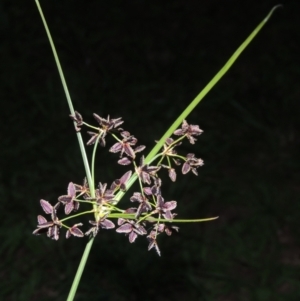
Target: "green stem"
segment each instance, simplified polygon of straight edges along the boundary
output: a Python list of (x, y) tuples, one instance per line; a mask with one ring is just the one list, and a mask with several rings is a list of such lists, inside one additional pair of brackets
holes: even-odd
[[(63, 87), (69, 107), (72, 116), (73, 115), (75, 114), (71, 98), (68, 89), (62, 69), (60, 63), (55, 47), (54, 43), (53, 41), (48, 27), (44, 16), (38, 0), (35, 0), (38, 9), (43, 23), (47, 34), (48, 38), (54, 57), (58, 70)], [(90, 186), (90, 189), (92, 189), (91, 186), (92, 182), (91, 178), (91, 174), (87, 158), (83, 141), (80, 132), (77, 132), (77, 136), (82, 156), (84, 164), (86, 174), (88, 182)], [(75, 121), (74, 124), (75, 126)]]
[[(216, 217), (205, 218), (199, 219), (171, 219), (173, 220), (158, 218), (151, 217), (151, 213), (147, 215), (146, 215), (139, 220), (138, 222), (142, 221), (140, 220), (145, 220), (153, 222), (154, 221), (159, 221), (171, 223), (175, 223), (180, 222), (178, 223), (195, 222), (202, 222), (211, 221), (219, 218), (218, 216)], [(108, 215), (108, 218), (116, 218), (131, 219), (135, 219), (135, 214), (121, 213), (112, 213)]]
[(161, 138), (145, 159), (145, 163), (148, 163), (151, 159), (161, 148), (165, 142), (165, 140), (171, 136), (175, 130), (179, 127), (181, 123), (194, 109), (199, 103), (206, 95), (217, 83), (227, 72), (240, 55), (250, 43), (266, 23), (270, 18), (273, 13), (277, 8), (282, 5), (278, 5), (273, 7), (269, 13), (266, 17), (254, 30), (232, 55), (222, 68), (195, 98), (181, 114), (170, 127)]
[(216, 217), (207, 218), (199, 219), (174, 219), (170, 220), (158, 218), (153, 218), (151, 217), (147, 218), (147, 220), (152, 222), (153, 221), (159, 221), (171, 223), (183, 223), (198, 222), (202, 222), (211, 221), (219, 218), (218, 216)]
[(95, 176), (94, 172), (95, 160), (96, 152), (99, 141), (101, 135), (99, 135), (96, 140), (94, 146), (92, 156), (92, 186), (95, 187)]
[(84, 125), (94, 130), (99, 131), (99, 127), (97, 127), (90, 125), (85, 122), (83, 122), (83, 126)]
[[(274, 6), (266, 17), (254, 30), (247, 38), (238, 48), (229, 59), (222, 68), (195, 98), (181, 114), (170, 127), (161, 138), (158, 142), (153, 148), (145, 159), (145, 164), (147, 164), (153, 160), (153, 158), (159, 151), (163, 146), (167, 138), (171, 137), (174, 131), (180, 126), (181, 122), (185, 119), (213, 87), (225, 74), (230, 68), (240, 55), (250, 43), (270, 18), (274, 11), (282, 5), (278, 5)], [(133, 185), (137, 178), (137, 174), (135, 172), (126, 184), (127, 190)], [(119, 192), (116, 197), (116, 200), (120, 200), (126, 192)]]
[(76, 201), (82, 203), (86, 203), (94, 205), (96, 204), (96, 201), (92, 201), (80, 200), (76, 199)]
[(83, 254), (79, 265), (74, 279), (68, 296), (67, 301), (73, 301), (82, 275), (82, 273), (84, 269), (90, 252), (92, 245), (94, 241), (94, 238), (93, 238), (89, 240), (86, 246)]
[[(72, 116), (75, 113), (72, 102), (63, 73), (58, 56), (56, 51), (55, 46), (53, 41), (44, 16), (40, 5), (38, 0), (35, 0), (37, 7), (39, 12), (47, 34), (48, 38), (54, 57), (58, 70), (63, 87), (69, 107)], [(78, 268), (68, 296), (67, 301), (72, 301), (76, 293), (78, 286), (80, 280), (88, 257), (94, 240), (92, 237), (89, 241), (86, 246)], [(89, 184), (91, 196), (95, 198), (95, 190), (93, 184), (90, 170), (87, 157), (85, 150), (84, 144), (80, 132), (77, 132), (77, 137), (85, 169), (87, 180)], [(75, 121), (74, 126), (75, 128)]]
[(71, 216), (69, 216), (65, 218), (60, 220), (62, 222), (63, 222), (70, 219), (83, 215), (92, 213), (93, 211), (94, 213), (94, 209), (88, 211), (86, 211), (76, 214), (75, 214)]

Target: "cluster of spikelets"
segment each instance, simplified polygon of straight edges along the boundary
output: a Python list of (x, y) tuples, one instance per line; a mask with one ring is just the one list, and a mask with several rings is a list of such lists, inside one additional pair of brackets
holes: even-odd
[[(134, 169), (126, 172), (121, 178), (116, 180), (110, 185), (99, 183), (97, 187), (89, 187), (87, 180), (81, 185), (70, 182), (67, 191), (67, 195), (58, 196), (58, 201), (54, 206), (44, 199), (40, 200), (41, 206), (46, 214), (50, 216), (50, 220), (38, 214), (38, 225), (33, 234), (38, 235), (44, 232), (52, 239), (59, 240), (60, 228), (67, 228), (66, 237), (74, 236), (81, 237), (85, 235), (95, 237), (100, 229), (112, 229), (116, 227), (114, 223), (108, 218), (118, 218), (117, 225), (116, 232), (123, 233), (128, 236), (130, 242), (133, 243), (139, 235), (146, 235), (149, 241), (148, 250), (154, 248), (160, 256), (160, 252), (157, 242), (158, 235), (165, 233), (170, 236), (173, 231), (178, 231), (179, 228), (170, 224), (176, 215), (173, 211), (177, 205), (176, 201), (165, 201), (161, 192), (162, 181), (158, 174), (162, 168), (167, 169), (170, 179), (174, 182), (177, 176), (175, 167), (182, 164), (181, 173), (186, 174), (190, 171), (197, 175), (197, 168), (203, 165), (203, 160), (190, 153), (184, 156), (178, 154), (176, 149), (186, 137), (190, 143), (194, 144), (196, 140), (195, 136), (201, 135), (202, 131), (198, 125), (190, 125), (184, 120), (181, 127), (173, 133), (177, 139), (171, 137), (166, 140), (161, 153), (152, 160), (151, 165), (145, 163), (145, 157), (141, 155), (137, 165), (136, 155), (145, 149), (144, 145), (136, 146), (138, 140), (127, 131), (119, 127), (123, 122), (121, 118), (111, 119), (106, 119), (94, 114), (93, 115), (98, 123), (96, 127), (85, 123), (79, 113), (75, 111), (75, 114), (70, 116), (75, 123), (75, 131), (80, 131), (82, 126), (86, 126), (94, 130), (87, 133), (92, 137), (88, 140), (87, 145), (99, 144), (105, 148), (107, 135), (111, 135), (116, 141), (108, 150), (113, 153), (121, 153), (117, 164), (126, 165), (132, 165)], [(135, 206), (125, 209), (118, 208), (119, 201), (116, 195), (120, 192), (126, 192), (126, 185), (133, 175), (138, 177), (140, 191), (134, 192), (130, 199)], [(91, 227), (84, 233), (80, 228), (83, 223), (77, 223), (72, 226), (65, 225), (65, 221), (86, 214), (93, 215), (94, 219), (89, 221)], [(87, 203), (91, 206), (90, 210), (75, 214), (71, 216), (68, 214), (79, 211), (80, 203)], [(63, 206), (66, 217), (60, 219), (57, 214), (60, 206)], [(153, 164), (156, 159), (157, 163)]]

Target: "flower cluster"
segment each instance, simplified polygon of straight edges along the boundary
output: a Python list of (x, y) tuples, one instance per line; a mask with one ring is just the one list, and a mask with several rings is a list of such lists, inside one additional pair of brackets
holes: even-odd
[[(130, 243), (134, 242), (138, 236), (146, 236), (149, 242), (148, 250), (153, 249), (160, 255), (157, 238), (161, 234), (166, 233), (169, 237), (174, 231), (178, 232), (179, 228), (171, 225), (176, 215), (173, 211), (177, 206), (176, 200), (165, 201), (161, 191), (162, 181), (159, 175), (162, 169), (167, 169), (170, 178), (173, 182), (177, 180), (176, 166), (182, 165), (181, 171), (184, 175), (191, 171), (197, 176), (197, 168), (203, 165), (202, 159), (196, 158), (194, 154), (190, 153), (184, 156), (177, 153), (177, 148), (185, 137), (192, 145), (197, 141), (195, 137), (203, 133), (198, 125), (190, 125), (184, 120), (181, 127), (174, 132), (174, 136), (180, 136), (176, 139), (171, 137), (167, 139), (160, 154), (147, 163), (143, 154), (137, 161), (136, 155), (145, 149), (144, 145), (137, 146), (138, 140), (127, 131), (119, 127), (123, 123), (122, 118), (111, 119), (108, 115), (107, 120), (96, 114), (92, 114), (99, 125), (95, 127), (85, 123), (80, 113), (76, 112), (70, 116), (74, 122), (76, 131), (80, 131), (82, 126), (86, 126), (94, 130), (87, 133), (92, 137), (88, 140), (87, 145), (99, 144), (105, 148), (107, 136), (113, 137), (116, 141), (108, 150), (113, 153), (119, 153), (119, 158), (117, 162), (121, 165), (132, 165), (132, 170), (128, 170), (122, 177), (113, 181), (109, 187), (106, 183), (99, 183), (96, 188), (93, 183), (88, 183), (85, 178), (83, 185), (76, 184), (72, 182), (68, 183), (67, 194), (58, 197), (58, 201), (53, 207), (48, 201), (40, 200), (41, 208), (51, 217), (49, 221), (43, 216), (38, 214), (38, 225), (33, 234), (38, 235), (45, 232), (51, 239), (58, 240), (61, 228), (66, 228), (66, 238), (73, 236), (79, 237), (90, 236), (95, 237), (101, 229), (112, 229), (116, 227), (116, 232), (127, 235)], [(139, 182), (140, 190), (133, 193), (129, 199), (133, 204), (130, 208), (122, 209), (118, 207), (120, 199), (127, 191), (136, 178)], [(90, 228), (84, 233), (80, 228), (84, 223), (77, 223), (69, 226), (65, 223), (72, 218), (82, 216), (87, 214), (93, 215), (93, 220), (89, 220)], [(90, 210), (78, 213), (81, 202), (90, 206)], [(63, 207), (65, 216), (59, 219), (57, 214), (59, 207)], [(113, 217), (117, 219), (117, 227), (112, 221)]]

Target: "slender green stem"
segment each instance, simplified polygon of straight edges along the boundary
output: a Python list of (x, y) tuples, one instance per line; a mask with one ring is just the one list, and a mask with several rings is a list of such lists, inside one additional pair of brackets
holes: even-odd
[(123, 210), (118, 208), (113, 205), (108, 203), (108, 204), (105, 205), (111, 209), (111, 211), (117, 211), (122, 213), (125, 211)]
[(94, 126), (90, 125), (85, 122), (83, 122), (83, 126), (84, 125), (94, 130), (99, 131), (99, 127)]
[(96, 201), (92, 201), (80, 200), (76, 199), (77, 202), (84, 203), (93, 204), (91, 205), (96, 205)]
[[(158, 158), (163, 156), (163, 152), (161, 153), (160, 153), (156, 155), (152, 158), (150, 158), (152, 159), (148, 161), (147, 164), (150, 164)], [(159, 164), (160, 163), (156, 164), (159, 165)]]
[(163, 219), (148, 217), (147, 220), (152, 221), (161, 221), (171, 223), (177, 222), (182, 223), (200, 222), (202, 222), (211, 221), (219, 218), (218, 215), (217, 217), (213, 217), (200, 219), (177, 219), (171, 220)]
[[(54, 43), (51, 36), (47, 23), (38, 0), (35, 0), (37, 7), (39, 12), (46, 31), (48, 38), (53, 54), (58, 70), (63, 87), (69, 107), (72, 116), (75, 114), (71, 98), (68, 89), (62, 69), (60, 63), (55, 47)], [(91, 190), (91, 182), (92, 184), (91, 178), (91, 174), (87, 158), (83, 141), (80, 132), (77, 132), (77, 136), (83, 160), (87, 178)], [(75, 126), (75, 121), (74, 124)]]
[(77, 214), (75, 214), (71, 216), (69, 216), (60, 220), (62, 222), (63, 222), (70, 219), (83, 215), (92, 213), (93, 211), (94, 213), (94, 209), (91, 210), (82, 212), (81, 212)]
[(273, 13), (277, 8), (282, 5), (278, 5), (273, 7), (269, 13), (266, 17), (254, 30), (247, 38), (238, 48), (229, 59), (222, 68), (195, 98), (174, 122), (161, 138), (145, 159), (145, 163), (149, 162), (154, 155), (159, 151), (165, 142), (166, 139), (170, 137), (175, 130), (179, 127), (181, 123), (194, 109), (199, 103), (206, 95), (217, 83), (227, 72), (240, 55), (254, 38), (270, 18)]
[(89, 240), (86, 246), (82, 257), (77, 271), (74, 279), (72, 285), (71, 289), (68, 296), (67, 301), (73, 301), (82, 275), (82, 273), (84, 269), (90, 252), (94, 239), (95, 238), (93, 238)]
[[(181, 223), (192, 222), (200, 222), (211, 221), (219, 218), (218, 216), (214, 217), (198, 219), (169, 219), (155, 218), (151, 216), (151, 213), (142, 217), (138, 222), (142, 221), (140, 220), (145, 220), (153, 222), (154, 221), (159, 221), (171, 223), (177, 222)], [(116, 218), (131, 219), (135, 219), (135, 214), (121, 213), (112, 213), (107, 216), (110, 218)]]
[(155, 213), (151, 212), (149, 213), (144, 216), (140, 218), (139, 219), (136, 224), (140, 224), (139, 223), (145, 220), (151, 220), (150, 217)]
[[(250, 43), (270, 18), (273, 13), (277, 8), (281, 7), (281, 5), (276, 5), (278, 6), (273, 7), (269, 13), (266, 17), (253, 31), (247, 38), (238, 48), (229, 59), (222, 68), (195, 98), (181, 114), (174, 122), (165, 133), (158, 142), (149, 153), (145, 159), (145, 163), (148, 163), (152, 161), (154, 156), (156, 155), (163, 146), (167, 138), (169, 138), (173, 133), (180, 125), (181, 123), (192, 111), (206, 95), (226, 73), (237, 59), (240, 55)], [(126, 185), (128, 190), (133, 184), (137, 178), (137, 174), (135, 172), (129, 180)], [(126, 193), (121, 191), (116, 195), (116, 200), (120, 200), (123, 196)]]
[[(52, 38), (40, 5), (38, 0), (35, 0), (37, 7), (39, 12), (47, 34), (48, 38), (54, 57), (58, 70), (63, 87), (69, 107), (72, 116), (75, 114), (71, 98), (68, 89), (62, 69), (60, 63)], [(94, 240), (94, 238), (89, 240), (86, 246), (78, 268), (68, 296), (67, 301), (72, 301), (76, 293), (77, 289), (79, 283), (88, 257)], [(85, 169), (87, 180), (89, 184), (91, 196), (95, 198), (95, 191), (92, 180), (91, 174), (87, 157), (85, 150), (84, 144), (80, 132), (77, 132), (77, 137), (80, 148)], [(75, 122), (74, 125), (75, 128)]]
[(95, 162), (96, 152), (99, 140), (101, 135), (99, 135), (96, 140), (94, 145), (92, 157), (92, 186), (95, 187), (95, 176), (94, 172)]

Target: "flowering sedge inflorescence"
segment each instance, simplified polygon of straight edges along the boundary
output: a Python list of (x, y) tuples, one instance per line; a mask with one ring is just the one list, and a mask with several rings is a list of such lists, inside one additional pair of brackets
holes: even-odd
[[(176, 150), (185, 137), (193, 145), (196, 140), (195, 136), (201, 135), (202, 131), (198, 125), (190, 125), (184, 120), (180, 129), (176, 130), (173, 135), (178, 136), (177, 139), (171, 137), (166, 140), (161, 153), (155, 156), (149, 164), (145, 164), (145, 159), (142, 154), (137, 162), (136, 155), (144, 150), (145, 146), (136, 146), (138, 140), (127, 131), (119, 127), (123, 122), (121, 118), (111, 119), (106, 119), (94, 114), (93, 115), (98, 123), (97, 127), (86, 124), (79, 113), (75, 111), (75, 115), (69, 115), (75, 123), (75, 131), (80, 131), (82, 126), (87, 126), (94, 130), (87, 133), (92, 137), (88, 140), (87, 145), (98, 143), (102, 146), (106, 147), (106, 137), (109, 133), (117, 142), (108, 150), (113, 153), (120, 153), (119, 165), (133, 165), (133, 172), (137, 175), (140, 185), (140, 191), (136, 192), (130, 197), (130, 201), (136, 205), (124, 210), (117, 207), (119, 201), (116, 198), (117, 192), (126, 192), (126, 185), (133, 174), (131, 170), (127, 171), (121, 178), (116, 180), (108, 187), (106, 183), (100, 183), (96, 189), (91, 190), (85, 178), (83, 185), (79, 185), (72, 182), (68, 184), (67, 195), (58, 196), (58, 201), (53, 207), (48, 201), (41, 199), (40, 203), (45, 213), (50, 216), (50, 221), (43, 216), (39, 214), (37, 229), (32, 233), (36, 235), (46, 232), (48, 237), (58, 240), (61, 228), (67, 228), (66, 237), (74, 236), (81, 237), (85, 235), (95, 237), (100, 229), (112, 229), (116, 226), (109, 218), (118, 218), (116, 232), (128, 235), (130, 243), (134, 242), (139, 235), (147, 235), (149, 242), (148, 250), (154, 248), (160, 256), (160, 252), (157, 242), (158, 235), (165, 233), (169, 236), (180, 228), (170, 225), (176, 215), (173, 211), (177, 205), (176, 201), (165, 201), (161, 192), (162, 181), (158, 174), (162, 168), (167, 169), (170, 178), (174, 183), (176, 179), (175, 165), (182, 165), (181, 172), (185, 175), (190, 171), (197, 175), (197, 168), (203, 165), (203, 160), (190, 153), (185, 156), (179, 155)], [(89, 221), (91, 226), (85, 233), (79, 228), (84, 224), (80, 223), (68, 226), (65, 222), (73, 217), (77, 217), (86, 214), (92, 214), (95, 218)], [(69, 216), (70, 212), (75, 212), (79, 210), (80, 203), (91, 203), (91, 210)], [(57, 213), (59, 206), (63, 206), (66, 217), (59, 219)], [(158, 163), (153, 164), (156, 159)]]

